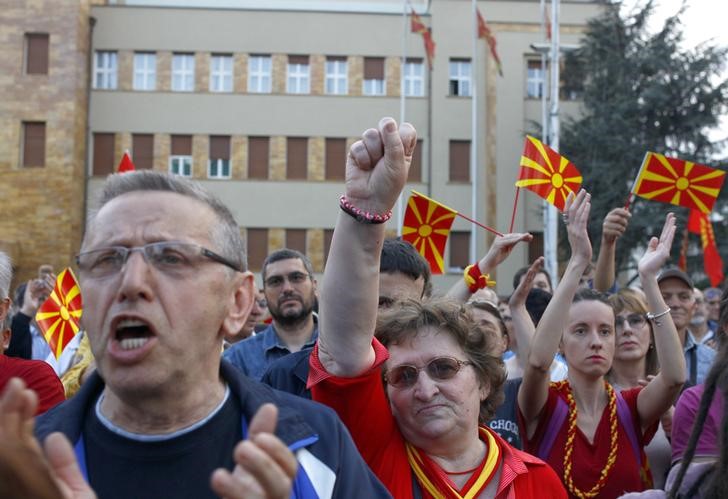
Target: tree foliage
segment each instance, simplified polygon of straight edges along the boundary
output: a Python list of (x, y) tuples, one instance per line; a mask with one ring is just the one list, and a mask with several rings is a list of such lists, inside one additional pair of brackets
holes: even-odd
[[(726, 144), (709, 140), (708, 132), (718, 124), (719, 117), (726, 112), (728, 101), (728, 81), (722, 75), (728, 50), (708, 41), (694, 48), (684, 48), (680, 12), (669, 18), (657, 33), (648, 33), (647, 24), (653, 12), (652, 0), (621, 17), (619, 4), (605, 3), (603, 14), (590, 21), (579, 50), (568, 55), (565, 62), (566, 85), (583, 84), (583, 108), (580, 117), (564, 121), (559, 148), (582, 172), (586, 189), (592, 193), (592, 211), (590, 223), (590, 235), (596, 249), (600, 241), (602, 220), (610, 209), (625, 205), (629, 190), (647, 150), (715, 166), (715, 156)], [(686, 209), (637, 198), (631, 206), (632, 218), (627, 232), (618, 244), (617, 270), (634, 269), (633, 251), (646, 243), (648, 235), (658, 234), (667, 212), (674, 211), (678, 217), (679, 230), (672, 251), (674, 264), (677, 260), (688, 213)], [(722, 194), (716, 210), (726, 210), (726, 196)], [(717, 237), (727, 229), (719, 225), (716, 229)], [(702, 262), (695, 267), (702, 269)]]

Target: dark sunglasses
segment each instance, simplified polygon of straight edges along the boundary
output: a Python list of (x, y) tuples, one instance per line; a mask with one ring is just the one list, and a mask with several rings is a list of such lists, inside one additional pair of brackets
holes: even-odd
[(419, 367), (405, 364), (397, 366), (388, 371), (384, 375), (384, 379), (387, 384), (396, 388), (408, 388), (414, 386), (418, 379), (420, 370), (425, 370), (430, 378), (435, 381), (442, 381), (451, 379), (458, 373), (463, 366), (472, 364), (472, 361), (464, 361), (449, 357), (437, 357), (428, 362), (424, 367)]

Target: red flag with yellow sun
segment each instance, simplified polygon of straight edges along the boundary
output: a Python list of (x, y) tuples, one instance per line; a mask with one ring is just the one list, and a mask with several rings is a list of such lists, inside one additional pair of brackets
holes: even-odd
[(79, 323), (82, 312), (82, 299), (79, 285), (71, 269), (66, 267), (57, 277), (55, 286), (49, 297), (40, 307), (35, 316), (36, 321), (54, 356), (58, 359), (65, 347), (79, 331)]
[(644, 198), (694, 209), (706, 214), (710, 213), (723, 184), (726, 172), (688, 161), (667, 157), (661, 154), (651, 152), (647, 152), (631, 192)]
[(431, 199), (413, 193), (409, 199), (403, 221), (402, 239), (411, 243), (428, 262), (433, 274), (442, 274), (444, 270), (444, 259), (443, 255), (452, 224), (457, 212)]
[(578, 169), (567, 159), (551, 148), (532, 136), (526, 136), (523, 154), (521, 158), (519, 175), (515, 185), (520, 188), (524, 188), (532, 191), (560, 210), (564, 210), (566, 199), (571, 192), (577, 193), (582, 183), (582, 176)]

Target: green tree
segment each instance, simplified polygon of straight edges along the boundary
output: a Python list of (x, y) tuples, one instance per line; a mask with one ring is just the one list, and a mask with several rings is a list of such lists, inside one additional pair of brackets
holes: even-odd
[[(600, 241), (602, 219), (612, 208), (624, 205), (646, 150), (716, 166), (715, 156), (725, 144), (709, 140), (708, 132), (718, 124), (719, 117), (726, 112), (728, 101), (728, 81), (722, 76), (728, 50), (709, 42), (687, 49), (681, 46), (683, 35), (679, 12), (667, 19), (660, 32), (649, 34), (646, 24), (653, 13), (652, 0), (621, 17), (619, 4), (605, 3), (603, 14), (590, 21), (579, 50), (566, 57), (565, 64), (565, 87), (582, 93), (583, 107), (580, 117), (564, 121), (559, 150), (582, 170), (584, 187), (592, 193), (592, 210), (589, 232), (596, 249)], [(666, 213), (673, 210), (678, 217), (678, 229), (672, 253), (676, 264), (688, 214), (686, 209), (637, 198), (631, 206), (632, 217), (628, 231), (617, 245), (617, 270), (634, 269), (636, 263), (630, 254), (645, 243), (647, 234), (658, 234)], [(726, 196), (722, 194), (715, 210), (726, 210)], [(717, 240), (727, 230), (719, 225), (716, 229)], [(702, 260), (694, 267), (702, 269)]]

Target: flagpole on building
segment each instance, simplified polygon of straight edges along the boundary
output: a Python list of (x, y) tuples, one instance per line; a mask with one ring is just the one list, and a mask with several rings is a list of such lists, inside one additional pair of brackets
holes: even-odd
[[(477, 220), (478, 178), (478, 170), (477, 166), (478, 150), (477, 115), (477, 86), (476, 82), (477, 68), (478, 24), (477, 0), (472, 0), (472, 18), (473, 34), (471, 68), (471, 109), (472, 133), (470, 153), (471, 204), (472, 210), (472, 218)], [(478, 233), (477, 228), (474, 224), (471, 228), (470, 241), (470, 262), (478, 260), (477, 247), (477, 239)]]
[[(548, 125), (549, 146), (557, 151), (559, 150), (559, 58), (560, 54), (559, 39), (559, 0), (552, 0), (551, 39), (551, 46), (550, 67), (551, 71), (550, 98), (550, 105)], [(554, 287), (559, 283), (557, 246), (558, 242), (558, 219), (556, 207), (546, 202), (544, 214), (544, 226), (545, 230), (544, 245), (545, 267), (551, 277)]]
[[(400, 78), (400, 124), (405, 122), (406, 116), (405, 76), (405, 69), (407, 54), (407, 12), (408, 0), (403, 0), (403, 18), (402, 41), (402, 52)], [(396, 207), (397, 219), (397, 234), (400, 238), (402, 235), (404, 206), (403, 193), (398, 196)]]

